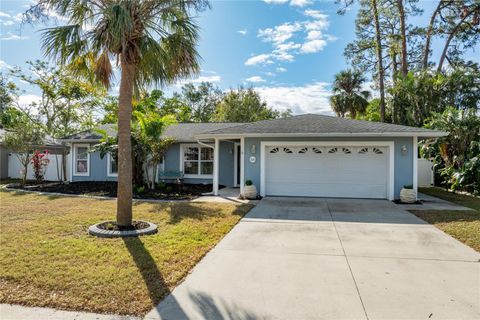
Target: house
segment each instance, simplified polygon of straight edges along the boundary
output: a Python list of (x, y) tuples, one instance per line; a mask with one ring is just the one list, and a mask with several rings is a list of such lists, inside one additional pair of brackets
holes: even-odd
[[(49, 159), (49, 164), (46, 168), (44, 178), (49, 181), (61, 181), (63, 176), (62, 161), (63, 151), (67, 147), (57, 140), (46, 134), (43, 139), (44, 144), (35, 148), (40, 151), (48, 150), (50, 154), (46, 157)], [(23, 166), (20, 161), (17, 154), (12, 152), (6, 148), (3, 142), (5, 136), (8, 131), (4, 129), (0, 128), (0, 179), (21, 179), (22, 177)], [(27, 180), (34, 180), (33, 165), (29, 164), (27, 172)], [(70, 163), (68, 156), (67, 155), (67, 164)], [(70, 170), (67, 165), (66, 172)]]
[[(385, 123), (345, 119), (336, 117), (312, 114), (307, 114), (286, 118), (248, 123), (182, 123), (168, 127), (164, 135), (176, 139), (176, 143), (169, 149), (159, 171), (183, 171), (186, 183), (213, 183), (213, 194), (218, 194), (219, 185), (243, 188), (246, 180), (251, 180), (262, 196), (288, 196), (397, 199), (403, 185), (412, 185), (417, 189), (417, 143), (419, 139), (445, 136), (445, 132)], [(100, 139), (102, 135), (92, 132), (83, 132), (66, 139), (72, 146), (71, 181), (103, 181), (116, 180), (116, 164), (110, 156), (101, 159), (98, 153), (88, 153), (89, 147)], [(111, 126), (102, 128), (112, 130)]]

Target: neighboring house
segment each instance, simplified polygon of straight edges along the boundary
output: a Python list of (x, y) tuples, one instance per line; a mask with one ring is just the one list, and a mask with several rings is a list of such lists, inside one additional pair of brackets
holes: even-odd
[[(412, 185), (417, 189), (417, 139), (445, 136), (446, 133), (433, 130), (376, 122), (353, 120), (321, 115), (307, 114), (293, 117), (249, 123), (182, 123), (168, 127), (165, 135), (178, 141), (169, 149), (161, 166), (160, 171), (182, 171), (187, 183), (213, 183), (213, 193), (218, 194), (218, 185), (243, 187), (246, 180), (251, 180), (262, 196), (296, 196), (321, 197), (397, 199), (403, 185)], [(97, 181), (116, 180), (116, 165), (110, 156), (100, 159), (99, 153), (89, 153), (88, 148), (99, 141), (101, 135), (91, 132), (84, 132), (67, 138), (72, 147), (71, 181)], [(113, 130), (107, 126), (102, 129)]]
[[(49, 152), (48, 159), (50, 160), (45, 172), (45, 180), (52, 181), (57, 181), (61, 180), (62, 174), (62, 151), (67, 147), (48, 135), (44, 137), (44, 145), (36, 147), (40, 151), (48, 150)], [(22, 178), (22, 173), (23, 167), (18, 158), (16, 153), (13, 153), (6, 149), (3, 143), (4, 137), (7, 132), (5, 129), (0, 129), (0, 179), (18, 179)], [(27, 179), (31, 180), (34, 179), (33, 168), (30, 163), (27, 173)], [(67, 155), (67, 172), (71, 171), (68, 166), (69, 158)]]

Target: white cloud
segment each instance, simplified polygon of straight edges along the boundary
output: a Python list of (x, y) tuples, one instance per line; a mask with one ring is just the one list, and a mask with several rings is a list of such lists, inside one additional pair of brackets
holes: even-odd
[(0, 60), (0, 70), (7, 69), (11, 69), (12, 67), (12, 66), (5, 62), (6, 61)]
[(0, 39), (1, 40), (7, 41), (24, 40), (29, 38), (26, 36), (22, 36), (14, 34), (13, 34), (10, 32), (8, 32), (7, 35), (1, 38)]
[(302, 7), (309, 5), (310, 5), (314, 2), (311, 0), (263, 0), (265, 3), (270, 4), (284, 4), (288, 2), (289, 2), (291, 6), (295, 6)]
[(260, 76), (252, 76), (252, 77), (245, 79), (247, 82), (257, 83), (261, 82), (265, 82), (267, 81)]
[(256, 65), (259, 64), (270, 64), (274, 62), (271, 59), (271, 55), (269, 54), (261, 54), (259, 55), (250, 57), (245, 63), (245, 65), (250, 66)]
[(282, 73), (287, 72), (287, 69), (283, 67), (277, 67), (276, 70), (276, 72)]
[(262, 38), (265, 42), (271, 42), (277, 45), (281, 44), (292, 37), (295, 33), (301, 30), (301, 24), (297, 22), (293, 23), (286, 23), (276, 26), (272, 28), (261, 29), (258, 33), (258, 37)]
[(315, 53), (321, 51), (327, 44), (327, 42), (325, 40), (321, 39), (316, 39), (318, 40), (313, 40), (305, 42), (302, 46), (300, 50), (303, 53)]
[(331, 95), (329, 86), (330, 84), (323, 82), (317, 82), (301, 86), (258, 87), (256, 89), (264, 100), (266, 100), (269, 106), (275, 109), (282, 111), (289, 109), (295, 114), (313, 113), (322, 114), (333, 115), (329, 102), (329, 98)]
[(247, 30), (246, 29), (243, 29), (239, 30), (236, 32), (242, 35), (246, 35), (247, 34)]
[(7, 21), (1, 23), (5, 26), (10, 26), (14, 24), (15, 24), (15, 22), (11, 20), (7, 20)]
[(30, 105), (35, 102), (35, 103), (39, 103), (41, 101), (41, 97), (37, 95), (33, 94), (24, 94), (19, 96), (18, 102), (21, 107), (26, 107)]
[(11, 15), (5, 12), (1, 11), (0, 12), (0, 17), (10, 18), (11, 16)]
[(327, 15), (321, 12), (323, 11), (317, 10), (308, 9), (304, 11), (304, 14), (309, 17), (316, 18), (314, 19), (319, 19), (328, 18), (328, 15)]
[(271, 53), (267, 53), (254, 57), (248, 59), (245, 64), (250, 66), (260, 64), (274, 63), (275, 61), (290, 62), (295, 61), (295, 56), (299, 54), (309, 54), (319, 52), (331, 41), (335, 41), (337, 38), (323, 32), (329, 28), (329, 16), (321, 11), (308, 9), (303, 12), (307, 18), (301, 21), (287, 22), (281, 24), (273, 27), (258, 30), (258, 36), (262, 41), (272, 43), (272, 49)]
[(218, 75), (213, 75), (209, 76), (200, 76), (194, 79), (186, 80), (181, 81), (181, 83), (192, 83), (211, 82), (219, 82), (221, 81), (221, 77)]
[(309, 5), (310, 5), (314, 2), (310, 0), (291, 0), (290, 3), (291, 6), (295, 6), (302, 7)]

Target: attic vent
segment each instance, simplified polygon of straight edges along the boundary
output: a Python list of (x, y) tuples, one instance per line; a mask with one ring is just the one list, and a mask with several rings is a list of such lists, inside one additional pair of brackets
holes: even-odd
[(284, 152), (290, 154), (294, 152), (290, 149), (288, 148), (283, 148), (283, 150)]
[(317, 154), (321, 154), (322, 152), (320, 148), (314, 147), (313, 146), (312, 151)]
[(368, 148), (361, 148), (358, 153), (361, 154), (369, 153), (368, 152)]
[(347, 148), (342, 148), (343, 153), (347, 154), (351, 154), (351, 150)]
[(379, 149), (374, 147), (373, 149), (373, 153), (378, 154), (383, 154), (383, 151)]
[(278, 153), (279, 152), (279, 148), (277, 147), (276, 147), (272, 149), (271, 148), (270, 153)]
[(335, 148), (331, 148), (328, 152), (330, 154), (336, 153), (338, 150), (338, 149), (336, 146)]
[(308, 148), (306, 147), (301, 148), (298, 152), (298, 153), (303, 154), (307, 152), (308, 150)]

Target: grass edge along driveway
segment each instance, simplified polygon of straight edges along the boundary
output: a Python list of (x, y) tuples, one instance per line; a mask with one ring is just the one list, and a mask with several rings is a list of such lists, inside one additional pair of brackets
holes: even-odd
[(434, 187), (430, 188), (419, 188), (419, 192), (474, 209), (471, 211), (434, 210), (410, 210), (414, 215), (431, 224), (460, 241), (480, 252), (480, 198), (470, 196), (446, 191), (440, 188)]
[(87, 235), (87, 226), (100, 221), (114, 219), (115, 200), (103, 200), (73, 197), (60, 197), (0, 191), (0, 302), (60, 309), (119, 314), (144, 315), (176, 286), (208, 251), (215, 246), (253, 206), (218, 203), (134, 203), (134, 219), (147, 220), (157, 224), (159, 228), (159, 234), (137, 238), (117, 239), (100, 239)]

